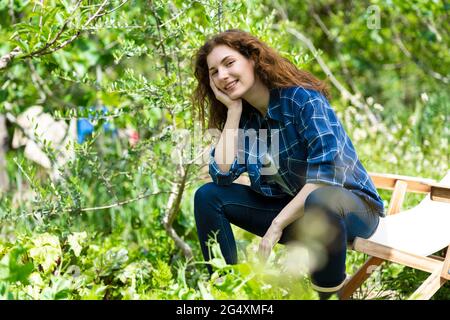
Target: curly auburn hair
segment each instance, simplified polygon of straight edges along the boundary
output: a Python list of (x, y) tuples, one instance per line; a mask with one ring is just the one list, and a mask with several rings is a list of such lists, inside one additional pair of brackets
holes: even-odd
[[(329, 98), (329, 92), (326, 84), (312, 75), (311, 73), (299, 69), (292, 63), (256, 37), (247, 32), (237, 29), (231, 29), (210, 37), (192, 58), (195, 59), (194, 70), (194, 74), (198, 84), (193, 93), (191, 100), (197, 112), (203, 129), (205, 120), (205, 106), (209, 106), (208, 111), (209, 117), (208, 128), (215, 128), (222, 130), (227, 118), (227, 109), (225, 105), (216, 99), (215, 95), (210, 86), (207, 57), (216, 45), (225, 45), (237, 51), (248, 59), (252, 59), (255, 63), (255, 73), (266, 87), (270, 89), (277, 88), (284, 88), (294, 86), (300, 86), (309, 89), (317, 90)], [(252, 106), (243, 99), (243, 110), (247, 110)]]

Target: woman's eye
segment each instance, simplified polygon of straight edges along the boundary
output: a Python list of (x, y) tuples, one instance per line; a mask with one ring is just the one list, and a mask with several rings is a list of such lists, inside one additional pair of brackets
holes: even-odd
[[(232, 61), (226, 64), (228, 66), (232, 65), (235, 61)], [(215, 71), (210, 74), (213, 75), (218, 72), (216, 71)]]

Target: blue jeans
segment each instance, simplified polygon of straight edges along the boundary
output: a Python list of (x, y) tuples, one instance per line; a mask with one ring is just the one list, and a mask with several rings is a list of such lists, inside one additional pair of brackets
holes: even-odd
[[(316, 290), (321, 291), (337, 290), (343, 283), (346, 277), (345, 266), (347, 243), (353, 241), (356, 236), (364, 238), (370, 237), (375, 231), (378, 225), (379, 217), (363, 199), (344, 188), (333, 186), (326, 186), (315, 190), (308, 195), (304, 207), (304, 215), (285, 228), (279, 243), (284, 244), (293, 241), (308, 241), (302, 235), (300, 230), (306, 230), (314, 217), (321, 217), (324, 224), (329, 230), (320, 233), (332, 235), (332, 239), (322, 239), (326, 254), (325, 263), (319, 268), (311, 271), (311, 280)], [(197, 189), (194, 199), (194, 209), (197, 231), (204, 259), (209, 262), (210, 257), (207, 245), (208, 239), (217, 233), (217, 240), (225, 260), (229, 264), (237, 264), (237, 249), (231, 226), (233, 224), (258, 236), (262, 237), (271, 225), (272, 221), (293, 198), (291, 195), (284, 198), (276, 198), (264, 196), (254, 191), (248, 186), (234, 183), (222, 187), (210, 181)], [(208, 272), (212, 274), (212, 267), (207, 264)], [(308, 236), (314, 233), (307, 231)]]

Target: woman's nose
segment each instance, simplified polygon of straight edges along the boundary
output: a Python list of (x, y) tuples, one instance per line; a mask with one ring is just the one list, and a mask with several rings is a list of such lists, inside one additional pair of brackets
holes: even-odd
[(218, 72), (218, 78), (221, 80), (226, 80), (228, 77), (228, 75), (226, 71), (222, 70), (219, 69)]

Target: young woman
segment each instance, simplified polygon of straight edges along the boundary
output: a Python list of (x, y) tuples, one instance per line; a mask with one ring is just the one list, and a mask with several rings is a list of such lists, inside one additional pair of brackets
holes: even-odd
[[(326, 255), (324, 262), (311, 272), (312, 284), (322, 298), (327, 298), (342, 287), (346, 278), (345, 267), (347, 243), (358, 237), (368, 238), (376, 231), (380, 216), (384, 216), (383, 203), (366, 171), (360, 162), (353, 145), (327, 99), (328, 93), (325, 84), (306, 71), (300, 70), (259, 39), (244, 31), (232, 29), (213, 36), (195, 54), (195, 74), (198, 84), (193, 96), (193, 102), (199, 108), (202, 124), (205, 117), (205, 107), (208, 106), (209, 128), (221, 129), (221, 135), (217, 144), (211, 151), (209, 171), (213, 181), (202, 186), (195, 192), (194, 207), (197, 230), (203, 255), (207, 262), (211, 257), (207, 244), (209, 237), (216, 236), (226, 263), (237, 264), (237, 249), (231, 226), (233, 224), (262, 237), (258, 250), (262, 257), (267, 257), (276, 243), (284, 243), (305, 238), (304, 234), (314, 237), (316, 225), (311, 223), (318, 217), (324, 222), (318, 234), (329, 236), (315, 239), (322, 242)], [(236, 178), (247, 170), (251, 183), (250, 187), (233, 182)], [(256, 132), (257, 143), (251, 141), (247, 143), (245, 137), (252, 138), (248, 131)], [(268, 174), (265, 168), (275, 166), (276, 170)], [(261, 129), (269, 131), (267, 140)], [(208, 271), (212, 273), (211, 265), (207, 265)]]

